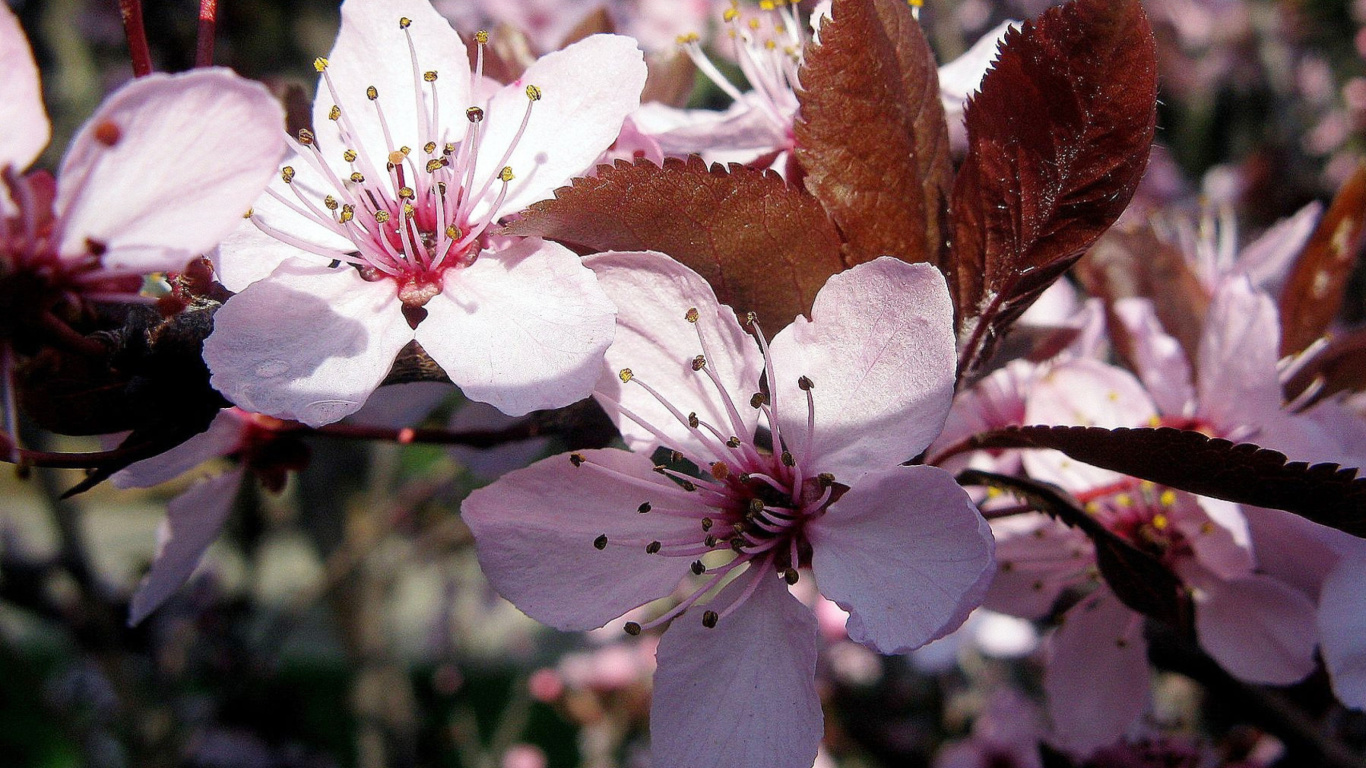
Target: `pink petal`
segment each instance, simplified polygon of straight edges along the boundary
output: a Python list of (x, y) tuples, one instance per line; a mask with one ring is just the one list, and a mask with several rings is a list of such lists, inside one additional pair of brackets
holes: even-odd
[(5, 116), (0, 125), (0, 169), (10, 166), (17, 172), (22, 172), (36, 159), (50, 139), (50, 125), (43, 105), (39, 75), (30, 47), (17, 18), (7, 5), (0, 5), (0, 97), (5, 105)]
[(1254, 568), (1251, 540), (1247, 522), (1236, 505), (1229, 502), (1176, 492), (1174, 504), (1170, 511), (1171, 525), (1182, 533), (1191, 546), (1200, 566), (1223, 579), (1236, 579), (1250, 575)]
[[(1025, 420), (1027, 424), (1096, 426), (1109, 428), (1147, 426), (1156, 415), (1156, 409), (1142, 385), (1128, 371), (1090, 359), (1076, 359), (1055, 367), (1037, 382), (1027, 402)], [(1123, 475), (1079, 463), (1056, 451), (1025, 451), (1023, 461), (1031, 476), (1075, 492), (1086, 491), (1117, 482)]]
[(1293, 215), (1278, 222), (1259, 237), (1240, 251), (1235, 267), (1237, 273), (1246, 276), (1252, 285), (1272, 296), (1278, 296), (1295, 258), (1301, 253), (1318, 222), (1324, 206), (1320, 202), (1315, 201), (1306, 205)]
[(588, 396), (601, 372), (601, 357), (613, 338), (615, 308), (576, 255), (557, 243), (528, 238), (502, 251), (485, 251), (471, 267), (446, 272), (443, 292), (426, 304), (427, 315), (415, 331), (418, 342), (470, 399), (491, 404), (508, 415), (522, 415), (531, 411), (564, 406)]
[(239, 449), (245, 433), (246, 422), (236, 409), (223, 409), (215, 418), (205, 432), (200, 433), (168, 451), (157, 456), (137, 462), (114, 474), (110, 480), (117, 488), (143, 488), (153, 486), (173, 479), (209, 460), (226, 456)]
[(1144, 710), (1148, 699), (1149, 675), (1141, 617), (1123, 605), (1107, 588), (1102, 587), (1066, 613), (1063, 623), (1051, 639), (1044, 684), (1048, 700), (1048, 710), (1054, 726), (1052, 741), (1069, 750), (1085, 755), (1120, 738)]
[[(832, 472), (840, 482), (851, 484), (864, 472), (896, 466), (923, 451), (942, 429), (952, 400), (956, 361), (951, 304), (942, 274), (932, 266), (883, 257), (831, 277), (815, 298), (810, 321), (800, 316), (772, 340), (772, 362), (777, 379), (776, 409), (784, 440), (795, 454), (806, 450), (812, 457), (812, 472)], [(797, 387), (801, 375), (812, 379), (816, 431), (807, 445), (807, 394)]]
[[(767, 573), (751, 576), (762, 581), (741, 608), (708, 630), (695, 610), (675, 620), (658, 644), (654, 697), (650, 714), (653, 762), (658, 766), (698, 768), (793, 768), (809, 766), (814, 762), (823, 730), (823, 718), (815, 686), (818, 626), (813, 614), (789, 593), (782, 581)], [(718, 606), (730, 603), (751, 579), (742, 577), (722, 591), (715, 602)]]
[[(708, 283), (693, 271), (666, 256), (651, 252), (609, 252), (586, 257), (583, 263), (596, 273), (600, 285), (618, 308), (616, 336), (606, 355), (607, 364), (597, 387), (602, 405), (618, 426), (628, 447), (647, 454), (659, 445), (656, 436), (620, 414), (609, 397), (658, 428), (671, 439), (668, 447), (695, 456), (707, 451), (693, 433), (639, 385), (622, 385), (617, 372), (627, 367), (683, 413), (695, 412), (699, 418), (729, 435), (734, 433), (726, 406), (706, 373), (692, 371), (692, 362), (705, 348), (707, 369), (716, 374), (730, 398), (743, 398), (736, 406), (743, 430), (736, 436), (748, 439), (754, 432), (759, 413), (745, 400), (755, 389), (763, 363), (757, 344), (741, 328), (731, 307), (720, 304)], [(691, 324), (684, 318), (690, 308), (699, 310), (699, 321)]]
[(990, 609), (1029, 619), (1041, 618), (1049, 613), (1063, 591), (1082, 582), (1086, 569), (1094, 564), (1094, 549), (1085, 534), (1065, 526), (1041, 514), (1031, 514), (997, 520), (991, 524), (996, 543), (997, 570), (983, 604)]
[(1130, 339), (1134, 361), (1140, 377), (1161, 414), (1175, 417), (1190, 416), (1194, 413), (1195, 397), (1191, 371), (1185, 352), (1178, 341), (1163, 330), (1151, 300), (1143, 298), (1125, 298), (1114, 301), (1112, 308), (1115, 316), (1124, 327)]
[(1329, 575), (1320, 594), (1317, 621), (1324, 662), (1330, 676), (1334, 692), (1345, 705), (1357, 709), (1366, 709), (1366, 582), (1362, 579), (1366, 570), (1366, 544), (1358, 538), (1342, 546), (1344, 557)]
[(150, 569), (131, 600), (129, 625), (136, 625), (156, 609), (188, 580), (210, 545), (217, 537), (232, 508), (244, 471), (240, 468), (231, 472), (202, 480), (168, 503), (167, 516), (160, 529), (158, 550)]
[(1195, 619), (1200, 645), (1232, 675), (1250, 682), (1272, 685), (1287, 685), (1297, 682), (1313, 671), (1316, 634), (1310, 630), (1315, 619), (1315, 606), (1300, 592), (1269, 576), (1251, 575), (1237, 580), (1208, 580), (1197, 593)]
[(1272, 576), (1306, 594), (1318, 595), (1325, 582), (1336, 567), (1340, 557), (1329, 530), (1294, 514), (1278, 510), (1240, 505), (1240, 510), (1248, 525), (1254, 548), (1258, 570)]
[[(326, 160), (343, 179), (354, 170), (340, 155), (344, 146), (366, 154), (381, 167), (389, 153), (404, 145), (416, 150), (430, 140), (439, 143), (459, 141), (469, 125), (464, 112), (471, 105), (469, 62), (463, 42), (450, 25), (424, 0), (346, 0), (341, 7), (341, 26), (329, 56), (327, 73), (338, 92), (335, 99), (320, 74), (313, 106), (313, 126), (321, 141), (320, 146), (336, 150), (323, 153)], [(418, 128), (415, 87), (419, 89), (428, 113), (435, 88), (440, 111), (437, 128), (444, 135), (424, 137)], [(335, 104), (343, 110), (345, 121), (356, 130), (355, 145), (342, 139), (339, 132), (342, 121), (332, 121), (328, 115)], [(407, 36), (399, 24), (402, 17), (412, 21), (408, 28), (417, 58), (418, 78), (415, 74)], [(381, 109), (395, 147), (386, 142), (376, 107)], [(437, 71), (437, 81), (429, 84), (419, 78), (427, 71)], [(369, 101), (366, 90), (373, 85), (379, 94), (375, 102)]]
[[(493, 484), (475, 491), (462, 503), (462, 518), (473, 532), (479, 564), (495, 590), (532, 618), (565, 631), (597, 628), (632, 609), (671, 593), (690, 569), (690, 558), (646, 554), (646, 543), (695, 532), (699, 543), (702, 535), (698, 521), (706, 512), (697, 501), (677, 498), (679, 486), (655, 472), (649, 457), (611, 449), (580, 452), (586, 461), (659, 487), (656, 492), (587, 466), (574, 467), (569, 455), (559, 455), (507, 474)], [(637, 511), (647, 501), (655, 505), (698, 510), (695, 519)], [(597, 550), (595, 539), (606, 534), (608, 546)]]
[(405, 320), (392, 281), (365, 282), (351, 267), (332, 269), (287, 262), (225, 303), (216, 313), (214, 330), (204, 343), (204, 357), (212, 372), (211, 384), (229, 399), (244, 409), (318, 426), (333, 422), (359, 409), (389, 371), (398, 352), (414, 337)]
[(1267, 295), (1253, 289), (1245, 278), (1235, 277), (1223, 281), (1216, 290), (1207, 313), (1199, 350), (1197, 375), (1201, 415), (1210, 421), (1221, 434), (1229, 435), (1270, 422), (1280, 415), (1282, 399), (1278, 370), (1280, 328), (1275, 304)]
[(904, 653), (955, 630), (981, 602), (994, 572), (993, 541), (988, 524), (949, 473), (932, 466), (909, 466), (868, 473), (805, 530), (813, 549), (812, 566), (821, 592), (851, 614), (848, 624), (849, 637), (885, 653)]
[[(515, 177), (495, 217), (515, 212), (534, 202), (551, 197), (551, 191), (584, 172), (616, 140), (625, 118), (637, 108), (647, 72), (642, 55), (633, 39), (616, 35), (593, 35), (560, 51), (546, 55), (530, 66), (520, 79), (498, 92), (489, 103), (479, 151), (479, 174), (495, 174), (503, 164), (511, 167)], [(509, 161), (499, 162), (512, 144), (528, 106), (527, 86), (539, 87), (542, 97), (532, 105), (527, 129), (516, 142)], [(488, 213), (490, 200), (477, 203), (472, 214), (476, 219)]]
[(105, 266), (144, 272), (182, 269), (188, 260), (211, 249), (241, 222), (241, 217), (265, 187), (283, 154), (283, 113), (278, 103), (264, 87), (218, 67), (174, 75), (154, 74), (129, 83), (108, 97), (73, 140), (61, 166), (56, 207), (63, 231), (60, 249), (66, 255), (86, 253), (92, 240), (107, 247), (103, 260)]

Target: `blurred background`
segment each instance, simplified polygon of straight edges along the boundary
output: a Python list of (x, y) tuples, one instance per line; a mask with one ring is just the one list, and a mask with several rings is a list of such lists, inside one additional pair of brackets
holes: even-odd
[[(276, 494), (244, 482), (226, 532), (191, 582), (141, 626), (127, 627), (127, 601), (151, 559), (167, 501), (218, 466), (148, 491), (119, 491), (105, 485), (65, 502), (58, 497), (83, 476), (66, 470), (0, 471), (0, 764), (7, 766), (132, 766), (569, 768), (647, 765), (649, 692), (654, 640), (625, 636), (619, 623), (582, 636), (543, 629), (494, 595), (483, 582), (457, 511), (463, 495), (507, 470), (566, 447), (540, 438), (482, 453), (438, 447), (314, 440), (309, 465)], [(1366, 133), (1366, 0), (1146, 0), (1159, 40), (1161, 74), (1159, 141), (1133, 216), (1171, 209), (1237, 218), (1239, 241), (1333, 191), (1355, 169)], [(1043, 766), (1031, 743), (1041, 732), (1037, 628), (1016, 619), (979, 612), (961, 632), (905, 658), (883, 658), (845, 639), (839, 609), (812, 596), (823, 630), (820, 682), (828, 724), (821, 766)], [(1366, 718), (1336, 706), (1320, 677), (1271, 696), (1200, 666), (1155, 638), (1155, 706), (1136, 742), (1095, 757), (1095, 766), (1366, 765)], [(37, 167), (55, 168), (71, 135), (107, 93), (132, 76), (117, 0), (10, 0), (35, 49), (55, 136)], [(331, 0), (219, 0), (215, 61), (270, 85), (296, 112), (307, 113), (315, 76), (310, 62), (330, 49), (339, 20)], [(463, 31), (512, 23), (525, 29), (532, 46), (547, 50), (600, 4), (586, 0), (450, 0), (437, 5)], [(445, 385), (387, 387), (355, 420), (360, 423), (478, 428), (496, 423)], [(1035, 17), (1051, 4), (1043, 0), (926, 0), (922, 20), (942, 63), (1004, 19)], [(676, 32), (713, 30), (722, 7), (676, 0), (634, 0), (607, 9), (617, 28), (660, 32), (645, 45), (667, 47)], [(142, 7), (156, 69), (181, 72), (194, 62), (199, 4), (186, 0), (146, 0)], [(32, 438), (50, 450), (97, 450), (91, 441)], [(693, 105), (723, 105), (725, 99), (699, 82)], [(1363, 319), (1360, 283), (1348, 303), (1349, 320)]]

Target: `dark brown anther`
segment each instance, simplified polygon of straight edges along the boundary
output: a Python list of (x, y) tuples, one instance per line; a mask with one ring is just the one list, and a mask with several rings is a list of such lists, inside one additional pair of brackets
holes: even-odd
[(593, 546), (599, 550), (605, 550), (608, 543), (608, 538), (605, 533), (594, 539)]
[(741, 444), (740, 438), (732, 436), (727, 441), (727, 445), (732, 448), (738, 448)]
[(714, 522), (710, 517), (705, 517), (701, 519), (701, 527), (704, 532), (712, 529)]
[(672, 463), (678, 463), (682, 462), (684, 457), (682, 453), (676, 450), (670, 452), (670, 459)]
[(113, 147), (121, 140), (122, 134), (121, 128), (117, 124), (110, 120), (103, 120), (95, 125), (92, 132), (95, 139), (98, 143), (106, 147)]
[(784, 450), (781, 455), (781, 460), (784, 465), (790, 467), (795, 466), (795, 459), (789, 451)]
[(789, 567), (783, 571), (783, 578), (788, 585), (795, 585), (799, 579), (799, 574), (796, 569)]
[(765, 504), (760, 498), (752, 498), (748, 503), (748, 510), (750, 515), (757, 515), (763, 512)]
[(638, 508), (638, 512), (642, 514), (647, 513), (652, 509), (651, 503), (647, 501), (640, 504)]
[(572, 465), (577, 468), (581, 466), (585, 461), (584, 457), (578, 453), (571, 453), (569, 458)]
[(697, 490), (697, 486), (690, 481), (684, 480), (681, 482), (681, 486), (684, 490), (689, 492), (693, 492)]
[(808, 377), (804, 375), (798, 378), (798, 385), (801, 390), (808, 391), (814, 388), (814, 382)]
[(704, 538), (704, 545), (708, 548), (714, 548), (718, 545), (719, 541), (716, 536), (710, 534)]
[(707, 610), (703, 614), (702, 625), (707, 628), (712, 628), (716, 627), (719, 620), (719, 616), (715, 611)]
[(706, 572), (706, 567), (699, 559), (691, 564), (691, 570), (694, 575), (701, 575)]
[(818, 476), (818, 481), (821, 487), (829, 487), (834, 484), (835, 478), (833, 474), (829, 473), (820, 473)]
[(627, 622), (624, 626), (624, 630), (628, 635), (637, 636), (641, 634), (642, 628), (640, 624), (635, 622)]
[(691, 365), (693, 372), (701, 371), (706, 365), (706, 360), (704, 355), (698, 355), (692, 359)]
[(688, 421), (690, 428), (695, 429), (699, 427), (700, 421), (697, 416), (696, 412), (691, 412), (688, 416)]
[(107, 243), (86, 237), (85, 244), (87, 253), (98, 258), (102, 256), (107, 252), (108, 248)]
[(652, 541), (646, 546), (645, 550), (647, 554), (656, 554), (660, 552), (662, 548), (662, 543), (659, 541)]
[(765, 403), (765, 399), (762, 393), (756, 393), (750, 398), (750, 404), (752, 408), (759, 409)]

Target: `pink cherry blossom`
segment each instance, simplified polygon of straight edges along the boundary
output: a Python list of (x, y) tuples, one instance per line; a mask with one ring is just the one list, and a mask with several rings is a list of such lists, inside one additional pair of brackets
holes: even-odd
[[(810, 320), (799, 317), (768, 344), (754, 322), (757, 345), (702, 278), (664, 255), (647, 253), (603, 253), (584, 260), (619, 307), (617, 334), (595, 396), (614, 419), (633, 452), (605, 449), (548, 458), (472, 494), (462, 508), (484, 570), (497, 590), (532, 617), (566, 631), (589, 629), (666, 595), (692, 574), (690, 594), (651, 622), (628, 624), (632, 633), (673, 622), (660, 641), (651, 720), (655, 758), (659, 765), (807, 766), (815, 757), (822, 723), (813, 683), (818, 631), (816, 617), (786, 588), (809, 566), (823, 594), (849, 613), (848, 637), (887, 653), (904, 653), (955, 629), (980, 600), (993, 567), (990, 529), (948, 473), (936, 467), (902, 465), (926, 447), (943, 424), (953, 389), (954, 353), (950, 302), (942, 275), (932, 268), (884, 257), (832, 277), (815, 299)], [(659, 449), (669, 458), (662, 466), (650, 458)]]
[[(1314, 607), (1304, 594), (1277, 578), (1256, 572), (1247, 523), (1235, 505), (1168, 489), (1086, 465), (1052, 451), (1027, 453), (1022, 461), (1031, 476), (1063, 487), (1085, 503), (1088, 513), (1115, 534), (1157, 558), (1179, 577), (1194, 596), (1196, 633), (1201, 646), (1233, 675), (1254, 682), (1283, 685), (1295, 682), (1313, 670), (1316, 637), (1303, 629), (1313, 623)], [(1107, 587), (1100, 586), (1069, 612), (1051, 640), (1045, 683), (1057, 743), (1085, 754), (1120, 737), (1143, 710), (1148, 675), (1141, 617), (1124, 606)], [(1000, 571), (986, 602), (991, 607), (1029, 617), (1044, 615), (1064, 590), (1083, 587), (1098, 580), (1093, 549), (1086, 536), (1036, 515), (998, 524)], [(1026, 407), (1026, 423), (1108, 426), (1141, 426), (1157, 419), (1156, 408), (1139, 382), (1125, 371), (1093, 360), (1078, 360), (1056, 367), (1033, 389)], [(1095, 678), (1096, 669), (1107, 669), (1104, 686)]]
[(342, 27), (330, 57), (316, 60), (320, 78), (314, 109), (315, 132), (301, 132), (285, 165), (244, 226), (222, 247), (218, 262), (224, 284), (238, 292), (218, 313), (204, 352), (216, 387), (241, 407), (318, 426), (356, 411), (384, 378), (398, 352), (415, 339), (467, 396), (513, 415), (567, 404), (586, 395), (597, 375), (600, 357), (612, 337), (613, 308), (576, 256), (561, 245), (534, 239), (505, 242), (489, 238), (494, 222), (535, 202), (589, 166), (615, 139), (627, 114), (637, 106), (646, 75), (641, 52), (629, 38), (598, 34), (536, 61), (517, 82), (492, 89), (477, 63), (472, 73), (461, 38), (424, 0), (350, 0), (342, 5)]
[(283, 150), (277, 131), (283, 112), (265, 89), (224, 69), (204, 69), (178, 75), (154, 75), (129, 83), (105, 99), (69, 145), (56, 178), (43, 171), (22, 175), (48, 142), (50, 131), (33, 56), (13, 11), (0, 6), (0, 98), (6, 104), (0, 122), (0, 288), (8, 314), (0, 342), (0, 375), (5, 390), (4, 427), (12, 436), (14, 415), (12, 377), (16, 352), (27, 354), (64, 337), (52, 330), (67, 327), (61, 317), (84, 316), (91, 301), (140, 301), (141, 276), (152, 271), (181, 271), (191, 259), (215, 246), (238, 222), (240, 214), (263, 189)]

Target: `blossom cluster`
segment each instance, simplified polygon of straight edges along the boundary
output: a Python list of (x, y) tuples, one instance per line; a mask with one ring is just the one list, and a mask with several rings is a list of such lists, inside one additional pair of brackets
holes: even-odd
[[(1037, 759), (1036, 740), (1083, 759), (1133, 733), (1148, 705), (1153, 627), (1181, 636), (1240, 682), (1287, 687), (1323, 670), (1342, 705), (1366, 709), (1366, 545), (1359, 506), (1337, 518), (1298, 501), (1179, 471), (1191, 442), (1232, 469), (1260, 447), (1257, 482), (1280, 471), (1327, 506), (1362, 496), (1349, 471), (1366, 461), (1366, 403), (1338, 373), (1355, 358), (1333, 341), (1336, 305), (1361, 238), (1362, 202), (1345, 191), (1326, 213), (1317, 203), (1240, 249), (1227, 221), (1128, 217), (1111, 230), (1139, 183), (1153, 131), (1152, 88), (1089, 104), (1102, 61), (1066, 54), (1122, 16), (1125, 57), (1142, 60), (1151, 37), (1138, 4), (1078, 0), (1035, 21), (1001, 23), (956, 60), (935, 64), (911, 6), (889, 0), (689, 4), (690, 17), (612, 7), (632, 36), (520, 22), (546, 53), (514, 62), (490, 35), (422, 0), (344, 0), (335, 45), (312, 63), (318, 80), (310, 114), (290, 118), (266, 88), (219, 67), (141, 77), (112, 92), (70, 142), (56, 176), (31, 167), (50, 137), (33, 55), (13, 13), (0, 7), (0, 173), (0, 381), (7, 454), (15, 462), (42, 460), (20, 441), (19, 415), (67, 425), (52, 370), (135, 402), (171, 366), (183, 405), (100, 415), (65, 432), (130, 434), (89, 469), (120, 487), (152, 487), (217, 458), (233, 462), (170, 502), (156, 557), (129, 607), (140, 623), (188, 580), (252, 476), (273, 492), (308, 461), (306, 435), (379, 435), (384, 396), (422, 378), (456, 386), (471, 406), (448, 431), (536, 437), (537, 413), (591, 407), (616, 428), (611, 444), (573, 444), (559, 454), (507, 440), (459, 511), (489, 585), (526, 615), (564, 632), (619, 625), (627, 636), (658, 637), (650, 719), (653, 765), (806, 767), (817, 760), (824, 729), (817, 675), (825, 616), (840, 637), (884, 654), (910, 654), (994, 610), (1044, 632), (1044, 718), (1032, 712), (975, 763), (971, 746), (953, 751), (957, 764), (986, 764), (1026, 741), (1022, 765)], [(645, 99), (666, 47), (730, 104), (718, 110)], [(1067, 77), (1083, 85), (1023, 118), (1006, 109)], [(407, 394), (395, 437), (409, 443), (433, 403)], [(840, 125), (831, 99), (886, 122)], [(1114, 450), (1088, 450), (1077, 435), (1104, 436)], [(1125, 439), (1169, 440), (1143, 455)], [(1067, 142), (1068, 166), (1043, 150)]]

